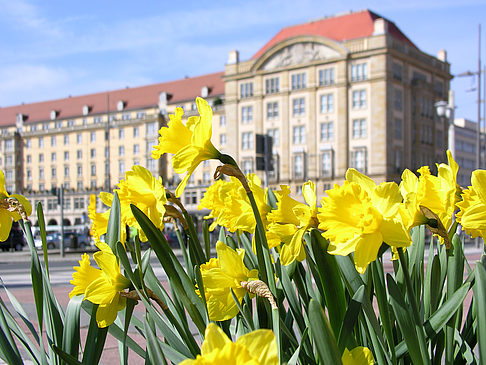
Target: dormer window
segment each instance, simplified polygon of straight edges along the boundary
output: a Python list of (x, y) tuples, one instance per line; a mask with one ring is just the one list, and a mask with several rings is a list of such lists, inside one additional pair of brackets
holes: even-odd
[(22, 113), (18, 113), (16, 117), (16, 122), (19, 123), (23, 122), (24, 120), (24, 115)]
[(201, 97), (203, 98), (207, 98), (209, 94), (209, 88), (207, 86), (203, 86), (201, 89)]
[(122, 111), (125, 107), (125, 102), (123, 100), (119, 100), (121, 101), (118, 101), (117, 105), (117, 109), (118, 111)]
[(168, 99), (168, 96), (166, 92), (161, 92), (159, 95), (159, 103), (166, 104)]
[(50, 114), (50, 118), (51, 120), (55, 120), (58, 114), (59, 113), (55, 110), (51, 110)]
[(87, 115), (89, 114), (91, 108), (87, 105), (84, 105), (82, 110), (82, 114), (86, 116)]

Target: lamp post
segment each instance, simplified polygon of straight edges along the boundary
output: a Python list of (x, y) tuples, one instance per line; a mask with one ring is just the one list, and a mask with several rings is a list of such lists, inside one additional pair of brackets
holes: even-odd
[(454, 103), (454, 96), (453, 91), (449, 91), (449, 96), (448, 101), (440, 101), (435, 103), (436, 110), (437, 114), (440, 118), (446, 118), (448, 122), (448, 148), (452, 154), (455, 159), (455, 135), (454, 112), (455, 108)]

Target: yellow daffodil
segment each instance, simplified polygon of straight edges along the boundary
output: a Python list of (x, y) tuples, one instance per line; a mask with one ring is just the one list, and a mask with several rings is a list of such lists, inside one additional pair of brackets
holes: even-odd
[(270, 223), (267, 235), (268, 243), (270, 248), (279, 246), (283, 243), (280, 250), (280, 259), (283, 265), (287, 265), (291, 263), (295, 260), (302, 261), (306, 257), (303, 240), (303, 236), (308, 229), (312, 227), (318, 228), (317, 211), (317, 201), (314, 182), (309, 181), (304, 183), (302, 191), (306, 204), (300, 202), (290, 197), (290, 188), (285, 185), (281, 185), (281, 191), (276, 191), (275, 194), (277, 198), (277, 209), (272, 211), (268, 214), (267, 218)]
[(137, 228), (140, 233), (140, 240), (147, 241), (146, 237), (132, 213), (130, 204), (134, 205), (147, 215), (147, 216), (156, 227), (162, 230), (164, 227), (165, 204), (167, 204), (166, 192), (162, 182), (162, 177), (156, 179), (149, 170), (141, 166), (134, 165), (131, 171), (126, 172), (125, 179), (120, 181), (118, 185), (119, 189), (115, 189), (119, 197), (122, 221), (126, 225)]
[(15, 201), (20, 204), (25, 212), (26, 216), (30, 215), (32, 211), (32, 207), (30, 203), (24, 196), (17, 194), (9, 195), (6, 190), (5, 185), (5, 177), (3, 171), (0, 170), (0, 241), (4, 241), (8, 239), (12, 225), (12, 222), (20, 220), (22, 217), (16, 209), (12, 209), (13, 207), (12, 203)]
[(167, 127), (162, 127), (159, 131), (159, 144), (155, 146), (151, 156), (155, 159), (159, 159), (162, 154), (167, 153), (173, 154), (171, 162), (175, 172), (179, 174), (187, 173), (176, 189), (176, 196), (180, 197), (190, 177), (199, 164), (205, 160), (214, 159), (218, 159), (221, 154), (211, 143), (212, 127), (212, 110), (208, 103), (203, 99), (198, 97), (196, 100), (199, 116), (195, 116), (189, 117), (185, 126), (182, 122), (183, 111), (181, 107), (176, 108), (175, 114), (169, 116), (170, 119)]
[[(215, 223), (227, 228), (231, 232), (235, 232), (239, 230), (247, 232), (254, 233), (256, 225), (255, 217), (245, 189), (236, 178), (232, 177), (230, 181), (222, 181), (213, 188), (208, 189), (202, 201), (200, 202), (199, 209), (205, 208), (213, 210), (208, 217), (216, 217)], [(265, 228), (267, 224), (267, 215), (271, 208), (267, 203), (267, 191), (261, 187), (261, 180), (254, 174), (248, 174), (247, 178), (249, 187), (250, 187), (254, 197)]]
[(200, 267), (209, 314), (209, 319), (213, 321), (221, 321), (230, 319), (236, 316), (239, 310), (230, 291), (231, 288), (240, 302), (248, 291), (242, 287), (241, 282), (245, 282), (258, 279), (258, 271), (254, 269), (250, 271), (245, 265), (243, 261), (244, 255), (244, 250), (239, 250), (235, 251), (223, 243), (218, 240), (216, 247), (218, 258), (210, 261), (206, 264), (201, 265)]
[(70, 282), (75, 286), (68, 296), (72, 297), (80, 294), (84, 294), (84, 299), (99, 305), (97, 310), (96, 317), (97, 323), (100, 328), (110, 326), (116, 318), (118, 311), (123, 309), (126, 304), (126, 298), (121, 296), (120, 292), (129, 287), (130, 281), (121, 274), (120, 267), (116, 257), (109, 246), (101, 241), (96, 244), (100, 251), (92, 255), (100, 269), (91, 267), (88, 254), (84, 254), (79, 262), (80, 266), (74, 267), (73, 280)]
[(201, 348), (201, 354), (197, 355), (196, 359), (187, 359), (181, 362), (179, 365), (258, 365), (278, 365), (278, 353), (275, 335), (271, 330), (263, 329), (256, 330), (240, 337), (233, 343), (222, 330), (215, 323), (209, 323), (205, 332), (205, 338)]
[(374, 365), (374, 360), (373, 356), (371, 352), (368, 348), (364, 347), (357, 347), (350, 351), (346, 348), (342, 356), (342, 365)]
[(462, 196), (463, 200), (457, 204), (460, 209), (456, 216), (458, 221), (466, 232), (468, 234), (473, 238), (480, 236), (486, 241), (486, 170), (477, 170), (472, 172), (471, 181), (472, 186), (462, 192)]
[(210, 213), (203, 218), (208, 219), (215, 219), (212, 223), (209, 228), (211, 232), (218, 224), (221, 225), (219, 218), (222, 217), (223, 219), (223, 212), (225, 205), (225, 200), (229, 193), (238, 189), (241, 184), (234, 177), (231, 181), (217, 180), (212, 185), (208, 187), (203, 197), (200, 201), (198, 208), (199, 210), (204, 209), (209, 209)]
[(346, 180), (341, 187), (336, 184), (333, 189), (327, 191), (328, 196), (322, 199), (322, 208), (319, 208), (319, 228), (324, 230), (323, 236), (329, 240), (329, 253), (336, 255), (341, 255), (345, 256), (353, 252), (355, 265), (358, 272), (364, 273), (369, 263), (376, 259), (379, 249), (383, 242), (395, 247), (401, 247), (410, 246), (411, 240), (406, 225), (406, 216), (397, 184), (390, 182), (377, 185), (368, 177), (353, 169), (349, 169), (346, 174)]
[(447, 231), (452, 226), (454, 212), (456, 209), (456, 205), (460, 198), (457, 192), (457, 173), (459, 168), (452, 156), (451, 152), (447, 150), (448, 164), (441, 164), (437, 165), (438, 171), (437, 176), (432, 175), (427, 165), (422, 167), (418, 171), (421, 176), (418, 177), (408, 169), (403, 172), (400, 186), (400, 190), (406, 207), (411, 219), (409, 228), (426, 223), (427, 219), (421, 211), (420, 206), (426, 207), (438, 216)]
[[(133, 215), (131, 210), (130, 203), (136, 206), (147, 215), (157, 228), (164, 229), (163, 218), (165, 214), (165, 205), (167, 201), (165, 189), (163, 186), (161, 176), (157, 179), (144, 167), (135, 165), (131, 170), (126, 172), (125, 179), (119, 182), (118, 187), (115, 191), (118, 195), (120, 203), (121, 225), (122, 223), (121, 236), (121, 242), (124, 243), (126, 239), (126, 225), (138, 229), (141, 241), (146, 241), (147, 239)], [(89, 216), (92, 221), (92, 230), (94, 238), (99, 240), (99, 237), (107, 232), (108, 222), (111, 208), (103, 213), (96, 213), (96, 205), (95, 202), (88, 207), (88, 212)], [(111, 207), (113, 199), (113, 194), (105, 192), (101, 192), (99, 196), (104, 204)]]

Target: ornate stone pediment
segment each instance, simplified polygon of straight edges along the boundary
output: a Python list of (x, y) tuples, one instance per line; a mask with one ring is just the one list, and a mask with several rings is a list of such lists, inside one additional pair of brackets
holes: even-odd
[(313, 42), (304, 42), (300, 43), (296, 43), (288, 46), (278, 51), (269, 57), (263, 64), (261, 68), (265, 70), (278, 68), (320, 60), (331, 58), (339, 57), (339, 52), (334, 49), (322, 44)]

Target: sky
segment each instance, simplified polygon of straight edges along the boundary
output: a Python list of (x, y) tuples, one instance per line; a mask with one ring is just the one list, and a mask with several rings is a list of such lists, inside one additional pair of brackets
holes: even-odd
[[(284, 27), (343, 12), (369, 9), (395, 23), (422, 51), (435, 56), (440, 49), (447, 50), (452, 75), (478, 70), (478, 26), (482, 21), (482, 63), (486, 62), (486, 0), (383, 0), (368, 1), (312, 0), (178, 1), (165, 1), (86, 0), (80, 1), (0, 0), (0, 103), (0, 107), (47, 100), (162, 82), (224, 70), (228, 54), (232, 50), (239, 50), (241, 60), (247, 60)], [(477, 91), (469, 91), (477, 86), (477, 77), (455, 77), (450, 84), (455, 93), (456, 116), (477, 120)]]

